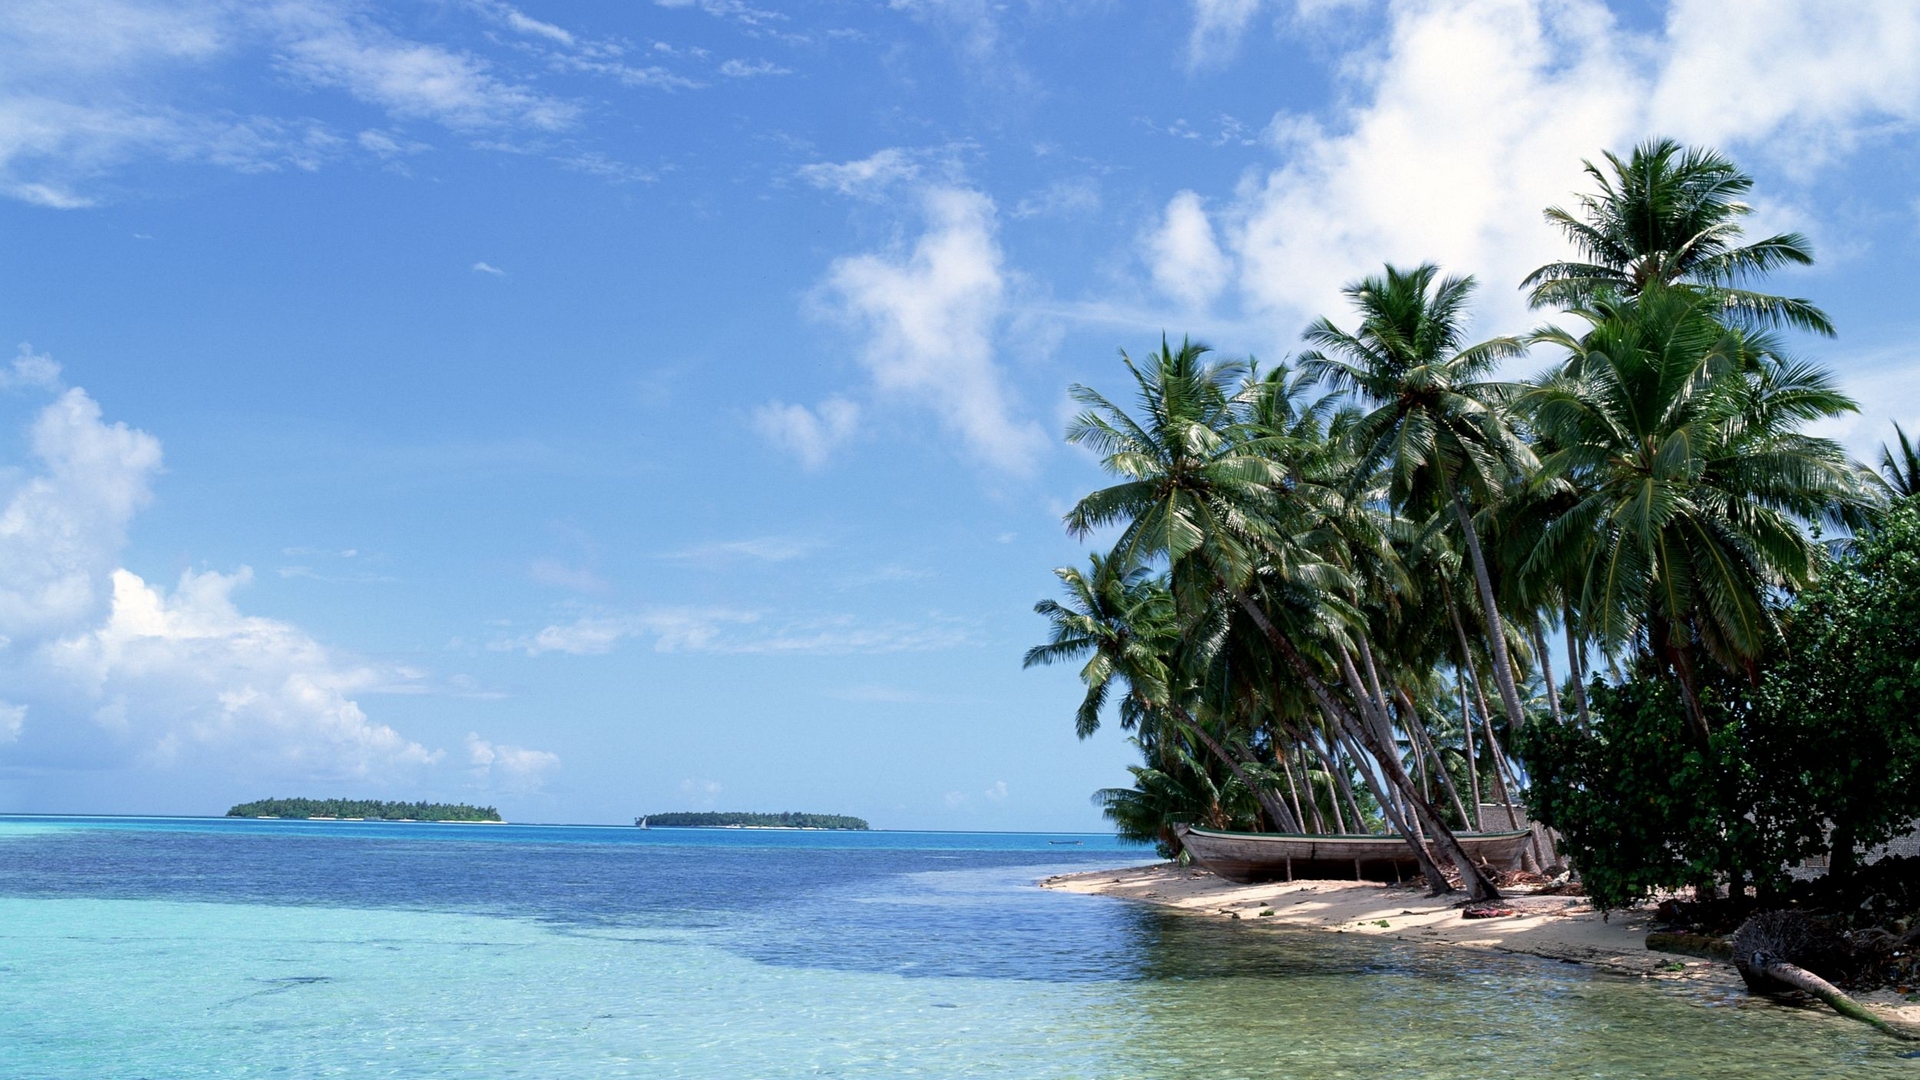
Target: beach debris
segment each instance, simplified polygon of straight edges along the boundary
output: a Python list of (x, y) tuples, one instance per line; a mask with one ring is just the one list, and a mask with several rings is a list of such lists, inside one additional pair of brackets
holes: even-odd
[(1487, 919), (1513, 916), (1517, 914), (1516, 909), (1490, 904), (1470, 905), (1462, 910), (1462, 919)]
[(1742, 924), (1732, 937), (1733, 962), (1750, 991), (1770, 995), (1795, 989), (1823, 1001), (1843, 1016), (1866, 1023), (1895, 1038), (1920, 1042), (1920, 1034), (1892, 1024), (1863, 1006), (1822, 976), (1821, 971), (1840, 978), (1849, 964), (1850, 951), (1843, 940), (1799, 911), (1778, 910), (1757, 914)]

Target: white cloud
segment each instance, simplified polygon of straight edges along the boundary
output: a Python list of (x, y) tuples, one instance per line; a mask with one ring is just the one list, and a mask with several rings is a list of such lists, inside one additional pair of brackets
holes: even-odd
[(1100, 210), (1102, 202), (1099, 182), (1091, 177), (1074, 177), (1055, 181), (1042, 191), (1021, 199), (1010, 216), (1019, 219), (1038, 217), (1070, 217), (1092, 215)]
[(869, 335), (860, 355), (878, 393), (933, 409), (976, 457), (1009, 472), (1029, 472), (1047, 440), (1034, 423), (1018, 419), (994, 353), (994, 339), (1003, 311), (1005, 285), (992, 201), (978, 191), (938, 186), (922, 194), (927, 226), (909, 253), (859, 255), (835, 261), (824, 286), (840, 313), (864, 326)]
[(480, 738), (478, 733), (470, 733), (465, 737), (470, 771), (484, 785), (516, 793), (524, 793), (539, 790), (550, 775), (560, 767), (560, 758), (552, 752), (494, 743)]
[(780, 13), (756, 8), (740, 0), (654, 0), (656, 6), (673, 9), (696, 8), (712, 16), (731, 19), (753, 27), (784, 20), (786, 16)]
[(1195, 67), (1226, 61), (1236, 51), (1242, 35), (1262, 5), (1262, 0), (1192, 0), (1194, 22), (1188, 45), (1188, 66)]
[(8, 369), (0, 371), (0, 390), (20, 388), (34, 388), (46, 390), (58, 390), (61, 385), (61, 366), (47, 355), (35, 353), (30, 344), (22, 342), (18, 347), (17, 352)]
[[(1824, 144), (1843, 145), (1877, 123), (1920, 120), (1920, 8), (1905, 0), (1839, 5), (1787, 0), (1742, 5), (1737, 18), (1709, 0), (1675, 0), (1659, 33), (1636, 36), (1596, 0), (1436, 0), (1390, 7), (1384, 42), (1347, 60), (1349, 106), (1326, 121), (1282, 114), (1269, 129), (1286, 163), (1243, 187), (1230, 244), (1240, 258), (1240, 283), (1253, 313), (1283, 320), (1344, 314), (1340, 285), (1387, 262), (1433, 261), (1481, 277), (1488, 333), (1523, 329), (1533, 321), (1515, 287), (1528, 270), (1565, 252), (1560, 237), (1540, 220), (1541, 210), (1586, 187), (1579, 161), (1660, 132), (1766, 155), (1802, 154), (1801, 133), (1820, 132)], [(1772, 138), (1788, 133), (1793, 151), (1776, 150)]]
[(1893, 424), (1899, 424), (1911, 438), (1920, 436), (1920, 394), (1916, 393), (1916, 371), (1920, 371), (1920, 348), (1906, 345), (1879, 350), (1833, 356), (1830, 362), (1840, 389), (1859, 404), (1859, 412), (1818, 421), (1808, 427), (1811, 433), (1840, 441), (1854, 457), (1877, 467), (1883, 444), (1895, 442)]
[(1008, 796), (1008, 788), (1005, 781), (998, 781), (985, 791), (984, 795), (988, 800), (996, 803), (1005, 801)]
[(495, 0), (472, 0), (474, 7), (519, 33), (545, 39), (559, 45), (571, 47), (576, 44), (575, 36), (564, 28), (531, 17), (511, 5)]
[(738, 651), (719, 647), (722, 635), (728, 628), (754, 623), (761, 617), (756, 613), (717, 608), (660, 608), (637, 613), (582, 615), (570, 622), (551, 624), (530, 635), (498, 640), (488, 647), (495, 651), (517, 651), (532, 656), (553, 653), (572, 655), (602, 655), (610, 652), (625, 639), (651, 636), (655, 652)]
[(154, 437), (120, 424), (103, 424), (99, 407), (82, 389), (67, 390), (41, 412), (30, 428), (30, 447), (41, 471), (14, 488), (0, 517), (0, 633), (19, 641), (59, 633), (101, 613), (107, 577), (115, 567), (132, 516), (151, 500), (150, 481), (161, 465), (161, 446)]
[(0, 514), (0, 692), (6, 763), (76, 768), (163, 767), (283, 779), (380, 776), (433, 764), (438, 755), (366, 716), (355, 695), (408, 688), (421, 673), (346, 660), (291, 623), (242, 614), (231, 599), (252, 574), (186, 571), (169, 594), (118, 564), (131, 520), (152, 498), (151, 483), (161, 468), (162, 446), (152, 435), (103, 420), (100, 408), (84, 390), (73, 387), (43, 408), (29, 427), (30, 468), (0, 472), (14, 481)]
[(49, 644), (41, 653), (45, 664), (73, 679), (93, 706), (95, 721), (136, 742), (156, 764), (201, 764), (206, 757), (275, 775), (366, 777), (436, 762), (440, 756), (370, 718), (349, 695), (378, 688), (390, 675), (362, 665), (343, 664), (305, 632), (288, 623), (239, 613), (230, 594), (252, 580), (244, 567), (235, 574), (187, 571), (170, 597), (124, 568), (112, 572), (112, 608), (105, 625)]
[(791, 74), (791, 70), (765, 60), (749, 62), (737, 59), (729, 59), (721, 64), (718, 70), (721, 75), (731, 78), (750, 78)]
[[(0, 6), (0, 194), (51, 208), (72, 209), (96, 204), (104, 177), (132, 163), (151, 161), (203, 163), (240, 170), (314, 169), (356, 147), (383, 158), (420, 146), (377, 131), (350, 138), (307, 116), (248, 115), (201, 105), (194, 91), (243, 59), (266, 55), (281, 75), (313, 87), (337, 89), (398, 119), (430, 121), (460, 131), (528, 130), (546, 133), (573, 126), (580, 110), (466, 51), (397, 35), (352, 0), (279, 0), (241, 5), (223, 0), (13, 0)], [(549, 28), (500, 4), (480, 5), (519, 30), (558, 43)], [(570, 52), (557, 58), (604, 64), (613, 62)]]
[(1756, 139), (1781, 130), (1792, 134), (1790, 155), (1845, 147), (1863, 122), (1877, 116), (1911, 122), (1920, 118), (1920, 7), (1907, 0), (1852, 0), (1844, 5), (1801, 0), (1742, 0), (1737, 17), (1730, 18), (1726, 5), (1705, 0), (1676, 0), (1670, 10), (1665, 36), (1666, 54), (1652, 91), (1650, 110), (1654, 128), (1686, 138), (1714, 142)]
[(802, 166), (796, 171), (802, 179), (817, 187), (835, 190), (844, 195), (864, 197), (874, 197), (892, 184), (913, 179), (919, 175), (920, 167), (911, 151), (900, 148), (885, 148), (865, 158), (841, 163), (820, 162)]
[(416, 154), (431, 148), (426, 144), (402, 137), (390, 132), (373, 129), (362, 130), (354, 140), (364, 149), (383, 159), (391, 159), (406, 155)]
[(498, 639), (488, 647), (495, 651), (521, 652), (531, 656), (555, 653), (580, 656), (608, 654), (628, 639), (651, 639), (653, 651), (664, 653), (698, 653), (728, 655), (838, 655), (936, 651), (969, 645), (975, 637), (966, 626), (948, 618), (930, 617), (920, 622), (887, 621), (865, 622), (846, 615), (774, 618), (763, 612), (711, 607), (657, 607), (634, 613), (599, 613), (576, 616), (571, 622), (552, 623), (531, 634)]
[(470, 269), (474, 272), (503, 277), (505, 276), (505, 271), (490, 264), (484, 261), (476, 261)]
[(555, 652), (571, 655), (596, 655), (608, 653), (624, 638), (641, 632), (639, 625), (628, 619), (582, 617), (571, 624), (546, 626), (531, 636), (502, 640), (491, 646), (495, 651), (522, 651), (531, 657)]
[(974, 60), (984, 60), (992, 57), (1000, 41), (999, 15), (1004, 6), (994, 0), (888, 0), (889, 7), (944, 26), (958, 33), (963, 54)]
[(1213, 226), (1198, 195), (1191, 191), (1181, 191), (1169, 202), (1161, 226), (1147, 238), (1145, 255), (1155, 282), (1162, 291), (1195, 310), (1206, 309), (1229, 281), (1233, 267), (1218, 246)]
[(458, 130), (524, 126), (550, 131), (570, 127), (579, 113), (576, 106), (494, 75), (485, 59), (434, 44), (404, 39), (364, 18), (346, 14), (330, 3), (281, 3), (273, 12), (280, 31), (279, 62), (286, 73), (314, 85), (339, 89), (402, 118), (430, 120)]
[(816, 541), (792, 537), (769, 536), (729, 541), (717, 541), (699, 544), (662, 554), (661, 558), (680, 561), (711, 563), (731, 562), (742, 558), (775, 563), (790, 561), (807, 556), (820, 549), (822, 545)]
[(842, 397), (831, 397), (814, 408), (776, 401), (757, 406), (752, 415), (752, 424), (756, 432), (779, 450), (794, 455), (806, 469), (819, 469), (836, 449), (855, 435), (860, 413), (858, 405)]

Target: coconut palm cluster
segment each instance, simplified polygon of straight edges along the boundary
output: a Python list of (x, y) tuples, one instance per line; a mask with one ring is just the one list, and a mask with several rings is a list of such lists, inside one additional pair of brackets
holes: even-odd
[[(1657, 140), (1586, 166), (1593, 189), (1545, 213), (1573, 250), (1521, 282), (1543, 325), (1530, 333), (1475, 339), (1468, 331), (1476, 281), (1429, 266), (1387, 267), (1344, 288), (1351, 309), (1312, 322), (1298, 354), (1276, 365), (1219, 357), (1190, 339), (1122, 360), (1124, 394), (1076, 385), (1068, 441), (1095, 454), (1112, 482), (1083, 496), (1064, 517), (1068, 532), (1097, 548), (1085, 565), (1056, 569), (1063, 594), (1036, 606), (1050, 630), (1026, 664), (1076, 663), (1086, 692), (1074, 722), (1083, 738), (1114, 716), (1142, 751), (1132, 785), (1095, 796), (1120, 833), (1177, 854), (1176, 822), (1289, 833), (1394, 832), (1406, 836), (1432, 888), (1495, 897), (1495, 882), (1460, 849), (1457, 832), (1525, 826), (1530, 726), (1602, 737), (1590, 690), (1646, 677), (1671, 687), (1685, 738), (1706, 747), (1728, 720), (1708, 702), (1727, 679), (1755, 681), (1782, 639), (1782, 599), (1815, 586), (1843, 538), (1920, 479), (1906, 439), (1887, 453), (1885, 480), (1810, 428), (1856, 409), (1826, 370), (1788, 345), (1835, 332), (1829, 317), (1809, 301), (1766, 292), (1768, 274), (1814, 261), (1809, 241), (1794, 232), (1750, 240), (1743, 231), (1753, 179), (1717, 152)], [(1538, 869), (1560, 862), (1544, 845), (1530, 856)]]

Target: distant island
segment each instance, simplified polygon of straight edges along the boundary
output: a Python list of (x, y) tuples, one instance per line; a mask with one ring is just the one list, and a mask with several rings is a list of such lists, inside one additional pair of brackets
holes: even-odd
[(225, 816), (261, 818), (398, 820), (443, 822), (501, 822), (502, 818), (494, 807), (477, 807), (465, 804), (413, 803), (372, 800), (338, 799), (271, 798), (235, 805)]
[(772, 813), (728, 812), (678, 812), (646, 815), (635, 819), (635, 825), (645, 827), (715, 828), (777, 828), (863, 831), (870, 829), (868, 822), (858, 817), (794, 812)]

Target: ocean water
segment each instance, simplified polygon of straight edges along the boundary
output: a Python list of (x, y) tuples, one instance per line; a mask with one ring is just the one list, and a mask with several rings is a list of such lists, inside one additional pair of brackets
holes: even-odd
[(1147, 854), (1098, 836), (878, 833), (858, 834), (174, 819), (0, 818), (0, 1080), (166, 1080), (203, 1077), (750, 1078), (1024, 1078), (1920, 1077), (1920, 1061), (1897, 1057), (1906, 1047), (1845, 1021), (1732, 996), (1599, 974), (1577, 967), (1165, 914), (1118, 901), (1039, 891), (1032, 883), (1047, 873), (1146, 862)]

